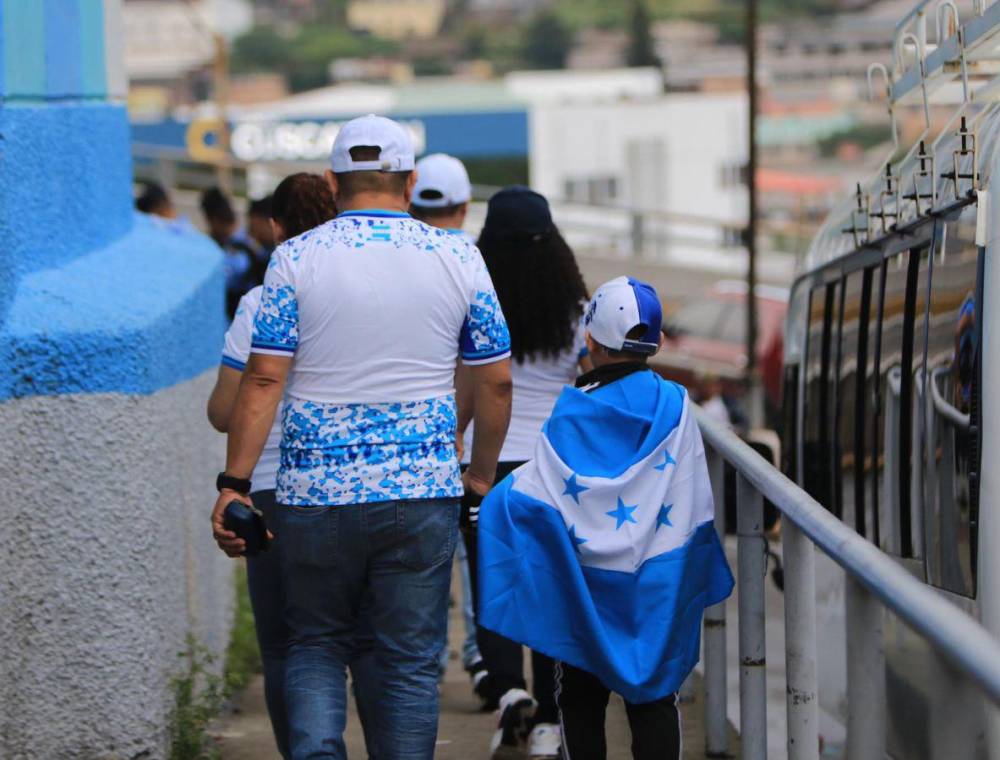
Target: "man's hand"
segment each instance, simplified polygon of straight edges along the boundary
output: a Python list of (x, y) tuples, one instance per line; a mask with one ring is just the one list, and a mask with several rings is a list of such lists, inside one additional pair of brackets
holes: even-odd
[(466, 493), (473, 493), (484, 498), (492, 487), (492, 483), (477, 475), (469, 468), (462, 475), (463, 488)]
[(473, 533), (477, 530), (480, 509), (483, 499), (490, 489), (491, 484), (481, 477), (468, 470), (462, 475), (464, 494), (461, 501), (460, 522), (460, 528), (464, 531)]
[(245, 542), (233, 532), (225, 529), (223, 520), (224, 510), (229, 503), (235, 500), (251, 506), (253, 501), (247, 495), (228, 489), (223, 489), (220, 493), (212, 512), (211, 518), (214, 537), (220, 549), (230, 557), (236, 558), (242, 555), (245, 549)]

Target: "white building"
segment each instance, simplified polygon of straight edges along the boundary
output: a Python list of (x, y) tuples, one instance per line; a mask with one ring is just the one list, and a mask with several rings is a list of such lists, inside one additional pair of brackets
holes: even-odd
[(533, 104), (530, 113), (529, 151), (531, 183), (543, 194), (574, 201), (620, 205), (639, 210), (654, 210), (684, 215), (719, 218), (734, 223), (743, 223), (747, 210), (746, 192), (740, 176), (747, 157), (747, 98), (741, 94), (671, 94), (642, 99), (601, 102), (557, 102)]

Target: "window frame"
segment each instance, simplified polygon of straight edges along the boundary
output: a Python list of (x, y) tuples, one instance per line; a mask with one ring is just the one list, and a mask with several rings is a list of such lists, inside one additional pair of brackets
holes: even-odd
[[(914, 408), (920, 374), (927, 383), (930, 302), (935, 274), (934, 260), (938, 253), (944, 226), (976, 202), (963, 199), (933, 216), (918, 221), (810, 271), (796, 280), (792, 287), (806, 287), (809, 292), (802, 357), (793, 376), (786, 374), (786, 384), (794, 376), (796, 381), (794, 453), (790, 466), (794, 463), (796, 480), (805, 488), (806, 473), (804, 451), (809, 414), (808, 370), (817, 337), (826, 344), (820, 375), (823, 402), (834, 400), (834, 426), (840, 423), (840, 388), (829, 389), (831, 360), (836, 362), (838, 383), (843, 359), (843, 325), (847, 275), (860, 270), (863, 274), (858, 333), (854, 448), (855, 530), (929, 583), (924, 520), (926, 504), (913, 505), (913, 474), (915, 449), (926, 444), (923, 440), (914, 442), (914, 425), (926, 424), (924, 405)], [(879, 458), (885, 456), (878, 422), (888, 411), (882, 380), (886, 354), (885, 334), (886, 300), (890, 276), (889, 269), (903, 253), (905, 273), (899, 359), (902, 369), (900, 380), (898, 454), (893, 467), (899, 510), (887, 510), (885, 518), (897, 522), (893, 527), (879, 518), (883, 508), (879, 491), (885, 471), (879, 469)], [(976, 300), (975, 332), (979, 347), (974, 370), (978, 390), (970, 410), (973, 449), (969, 466), (969, 534), (972, 574), (972, 599), (978, 598), (978, 567), (983, 456), (981, 439), (983, 387), (982, 382), (986, 250), (978, 245), (978, 266), (974, 291)], [(820, 288), (824, 288), (824, 332), (811, 336), (811, 317)], [(840, 286), (837, 334), (832, 334), (830, 288)], [(813, 422), (828, 435), (832, 422), (825, 415)], [(898, 544), (882, 548), (882, 541), (895, 530), (899, 531)], [(920, 287), (927, 290), (922, 314), (916, 314)], [(921, 346), (914, 345), (918, 330), (915, 319), (924, 319)], [(831, 338), (837, 339), (838, 356), (829, 355)], [(929, 257), (925, 271), (921, 272), (923, 256)], [(825, 489), (833, 493), (834, 483), (825, 483)]]

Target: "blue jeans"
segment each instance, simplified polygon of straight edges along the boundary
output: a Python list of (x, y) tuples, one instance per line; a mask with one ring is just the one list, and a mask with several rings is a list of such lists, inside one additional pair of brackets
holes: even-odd
[[(468, 671), (481, 657), (478, 647), (470, 578), (470, 574), (464, 541), (458, 541), (456, 549), (456, 560), (459, 568), (462, 611), (465, 635), (462, 644), (461, 658), (464, 669)], [(439, 656), (440, 676), (443, 680), (449, 657), (447, 640)]]
[(433, 760), (438, 721), (437, 658), (445, 639), (451, 561), (457, 539), (458, 499), (387, 502), (329, 507), (280, 507), (278, 524), (282, 545), (282, 574), (287, 598), (286, 619), (292, 633), (286, 661), (285, 684), (292, 760), (320, 758), (346, 759), (343, 737), (347, 707), (345, 668), (358, 654), (358, 634), (363, 600), (370, 632), (372, 673), (378, 684), (378, 712), (371, 751), (380, 760)]
[[(289, 758), (288, 727), (284, 694), (284, 676), (289, 633), (283, 614), (285, 599), (280, 563), (282, 541), (274, 540), (269, 551), (247, 559), (247, 574), (249, 595), (254, 617), (257, 638), (261, 655), (264, 683), (265, 700), (278, 749), (283, 758)], [(252, 493), (253, 504), (263, 512), (268, 526), (276, 525), (275, 490), (266, 490)]]

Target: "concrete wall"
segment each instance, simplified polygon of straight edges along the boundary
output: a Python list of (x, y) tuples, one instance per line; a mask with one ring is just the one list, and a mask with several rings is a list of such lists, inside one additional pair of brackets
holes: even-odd
[(158, 393), (143, 396), (117, 393), (27, 397), (0, 404), (0, 429), (5, 431), (0, 473), (4, 494), (0, 502), (0, 605), (0, 758), (156, 758), (165, 755), (165, 727), (173, 696), (166, 683), (184, 664), (179, 658), (189, 631), (216, 656), (225, 651), (233, 607), (229, 565), (211, 540), (207, 517), (214, 475), (222, 458), (221, 439), (204, 429), (204, 400), (215, 379), (212, 371)]
[(132, 211), (128, 129), (121, 64), (120, 0), (0, 0), (0, 485), (0, 758), (161, 758), (167, 753), (167, 726), (173, 698), (169, 680), (185, 668), (179, 656), (190, 633), (222, 662), (232, 617), (232, 565), (212, 544), (208, 522), (215, 474), (223, 462), (222, 440), (204, 421), (204, 405), (214, 377), (224, 327), (220, 252), (202, 235), (174, 232)]

